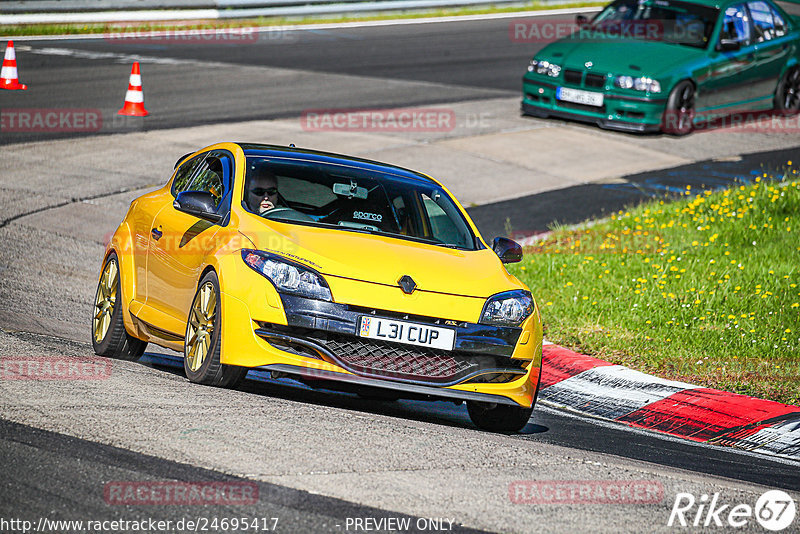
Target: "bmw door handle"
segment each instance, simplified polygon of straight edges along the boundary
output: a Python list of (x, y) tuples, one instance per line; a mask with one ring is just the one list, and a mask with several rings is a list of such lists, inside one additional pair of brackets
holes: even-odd
[(151, 237), (156, 241), (157, 241), (162, 237), (163, 233), (160, 229), (160, 227), (158, 228), (152, 228), (151, 231)]

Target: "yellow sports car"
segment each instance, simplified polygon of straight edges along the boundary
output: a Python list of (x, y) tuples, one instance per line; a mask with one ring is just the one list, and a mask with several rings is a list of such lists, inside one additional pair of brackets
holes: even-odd
[(366, 396), (465, 401), (472, 421), (480, 428), (495, 431), (519, 431), (529, 420), (538, 390), (542, 352), (542, 331), (539, 310), (527, 287), (507, 272), (502, 263), (521, 261), (521, 246), (501, 236), (488, 247), (463, 208), (439, 182), (423, 174), (386, 164), (328, 153), (267, 145), (220, 143), (180, 158), (165, 186), (135, 199), (107, 246), (96, 296), (91, 336), (96, 354), (130, 360), (140, 358), (148, 341), (183, 353), (185, 373), (191, 382), (233, 388), (252, 367), (270, 371), (274, 377), (291, 378), (319, 388), (353, 391)]

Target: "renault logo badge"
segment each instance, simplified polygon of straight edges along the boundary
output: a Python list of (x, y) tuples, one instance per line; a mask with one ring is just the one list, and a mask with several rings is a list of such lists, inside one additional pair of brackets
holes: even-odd
[(398, 283), (403, 292), (407, 294), (412, 294), (415, 290), (417, 286), (414, 280), (408, 275), (403, 275), (398, 281)]

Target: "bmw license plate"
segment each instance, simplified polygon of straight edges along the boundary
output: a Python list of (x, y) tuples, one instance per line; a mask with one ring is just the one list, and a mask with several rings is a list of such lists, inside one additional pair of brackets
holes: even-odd
[(556, 95), (557, 99), (580, 104), (597, 107), (602, 107), (604, 100), (604, 95), (601, 93), (572, 89), (571, 88), (559, 87), (557, 90)]
[(452, 329), (386, 319), (369, 316), (361, 316), (358, 332), (359, 336), (374, 339), (447, 350), (453, 350), (456, 331)]

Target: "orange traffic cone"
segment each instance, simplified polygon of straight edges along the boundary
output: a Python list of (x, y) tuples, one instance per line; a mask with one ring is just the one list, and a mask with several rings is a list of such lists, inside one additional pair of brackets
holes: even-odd
[(134, 61), (129, 81), (129, 86), (127, 91), (123, 108), (118, 111), (118, 115), (137, 116), (148, 116), (148, 111), (144, 108), (143, 99), (143, 94), (139, 63)]
[(26, 90), (27, 86), (19, 83), (17, 69), (14, 45), (13, 41), (9, 41), (6, 49), (1, 71), (0, 72), (0, 88), (10, 90)]

